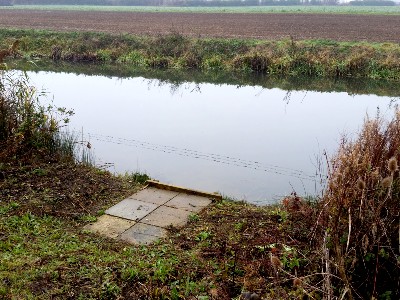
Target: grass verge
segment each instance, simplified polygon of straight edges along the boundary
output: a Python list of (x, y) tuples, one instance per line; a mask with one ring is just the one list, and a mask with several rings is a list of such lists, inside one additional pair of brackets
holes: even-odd
[(47, 58), (56, 61), (115, 63), (120, 65), (153, 69), (164, 69), (214, 71), (222, 71), (246, 74), (254, 73), (267, 75), (273, 77), (294, 77), (298, 76), (336, 78), (364, 78), (394, 80), (400, 80), (400, 45), (391, 43), (377, 44), (358, 42), (337, 42), (324, 40), (302, 41), (295, 41), (290, 39), (279, 41), (269, 41), (226, 39), (200, 39), (185, 37), (176, 32), (165, 36), (148, 36), (112, 35), (97, 33), (66, 33), (43, 31), (1, 29), (0, 34), (0, 43), (7, 47), (19, 40), (19, 55), (31, 59)]

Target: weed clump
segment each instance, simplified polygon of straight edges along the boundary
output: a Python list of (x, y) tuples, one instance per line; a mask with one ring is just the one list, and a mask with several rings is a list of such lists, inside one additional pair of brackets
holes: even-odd
[(330, 162), (328, 188), (323, 200), (324, 211), (326, 219), (325, 246), (329, 255), (325, 257), (326, 265), (330, 265), (331, 274), (327, 274), (328, 278), (334, 275), (340, 277), (339, 281), (326, 278), (328, 283), (340, 287), (333, 292), (331, 288), (329, 294), (337, 293), (349, 299), (376, 299), (385, 295), (390, 295), (389, 299), (398, 299), (400, 287), (398, 282), (400, 268), (399, 263), (399, 215), (400, 183), (398, 163), (400, 159), (400, 110), (396, 108), (394, 116), (391, 121), (386, 121), (378, 114), (375, 119), (367, 118), (359, 135), (355, 141), (350, 141), (344, 138), (337, 153)]
[(26, 73), (18, 73), (14, 71), (6, 71), (2, 70), (0, 74), (0, 161), (5, 162), (26, 160), (51, 156), (66, 157), (73, 158), (73, 140), (68, 138), (63, 138), (60, 131), (61, 123), (68, 123), (68, 117), (74, 112), (68, 111), (64, 108), (55, 108), (51, 105), (47, 106), (42, 105), (39, 101), (39, 96), (35, 88), (29, 84), (29, 80)]

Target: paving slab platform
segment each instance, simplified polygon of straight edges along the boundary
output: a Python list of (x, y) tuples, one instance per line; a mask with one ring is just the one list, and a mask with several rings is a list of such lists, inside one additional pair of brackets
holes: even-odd
[(177, 227), (181, 227), (186, 224), (190, 215), (199, 212), (214, 201), (222, 199), (222, 195), (208, 193), (162, 183), (155, 181), (148, 181), (146, 187), (142, 190), (132, 195), (106, 210), (104, 215), (98, 218), (96, 222), (86, 225), (83, 229), (111, 238), (134, 244), (149, 244), (167, 236), (169, 226)]

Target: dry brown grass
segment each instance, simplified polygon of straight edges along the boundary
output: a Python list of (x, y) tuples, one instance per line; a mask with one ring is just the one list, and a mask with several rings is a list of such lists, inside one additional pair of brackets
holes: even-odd
[(350, 299), (358, 298), (367, 299), (389, 296), (384, 299), (399, 299), (399, 211), (400, 185), (398, 165), (400, 158), (400, 110), (396, 108), (392, 120), (386, 121), (378, 114), (375, 119), (367, 118), (357, 139), (353, 142), (343, 138), (340, 148), (336, 156), (331, 160), (329, 168), (329, 186), (323, 201), (325, 208), (327, 232), (326, 248), (329, 252), (326, 262), (341, 279), (337, 284), (340, 288), (336, 293)]
[(13, 43), (8, 49), (4, 49), (0, 50), (0, 63), (3, 63), (4, 59), (9, 56), (14, 55), (12, 56), (16, 56), (20, 53), (18, 53), (18, 49), (20, 42), (21, 41), (17, 40), (13, 42)]

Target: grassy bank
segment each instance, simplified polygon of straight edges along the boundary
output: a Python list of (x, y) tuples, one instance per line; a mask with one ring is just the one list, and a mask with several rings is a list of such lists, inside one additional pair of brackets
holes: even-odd
[[(32, 190), (21, 191), (10, 201), (10, 194), (5, 193), (0, 207), (1, 251), (0, 279), (2, 283), (0, 295), (3, 299), (66, 299), (236, 299), (244, 290), (271, 298), (296, 298), (309, 292), (317, 295), (316, 286), (319, 275), (308, 278), (304, 290), (292, 284), (294, 277), (306, 274), (317, 267), (312, 261), (315, 254), (307, 248), (307, 242), (292, 239), (294, 235), (288, 236), (292, 221), (278, 208), (267, 207), (261, 208), (241, 203), (226, 201), (217, 203), (199, 215), (193, 215), (187, 228), (173, 230), (168, 238), (151, 246), (134, 246), (111, 240), (83, 231), (82, 226), (95, 220), (105, 203), (104, 196), (112, 197), (114, 203), (129, 190), (116, 191), (116, 183), (122, 185), (123, 179), (110, 178), (107, 174), (95, 174), (94, 170), (85, 170), (79, 167), (74, 170), (75, 176), (81, 179), (68, 178), (72, 185), (90, 180), (92, 188), (106, 187), (101, 197), (94, 195), (90, 190), (89, 195), (80, 195), (76, 192), (70, 204), (67, 199), (58, 202), (55, 209), (50, 209), (49, 198), (57, 196), (53, 178), (61, 179), (62, 165), (55, 168), (42, 168), (47, 172), (46, 176), (29, 175), (22, 172), (6, 173), (7, 180), (1, 184), (10, 191), (14, 191), (23, 178), (31, 178), (25, 182), (31, 184)], [(275, 266), (271, 265), (269, 256), (273, 248), (282, 253), (282, 272), (279, 278), (275, 275)], [(38, 202), (43, 203), (42, 193), (38, 191), (39, 187), (47, 189), (46, 197), (47, 203), (38, 207)], [(62, 193), (74, 191), (70, 186), (64, 186)], [(84, 198), (83, 207), (76, 205), (80, 197)], [(89, 201), (95, 205), (87, 205)]]
[(259, 73), (274, 77), (298, 77), (296, 76), (335, 78), (364, 78), (394, 80), (400, 80), (400, 46), (396, 44), (377, 44), (338, 42), (322, 40), (312, 41), (295, 41), (290, 39), (279, 41), (266, 41), (227, 39), (202, 39), (188, 38), (176, 33), (165, 36), (143, 37), (124, 35), (119, 36), (94, 33), (65, 33), (42, 31), (20, 30), (11, 30), (1, 29), (0, 34), (0, 42), (5, 49), (16, 40), (20, 40), (19, 49), (19, 55), (31, 59), (47, 58), (56, 61), (89, 62), (97, 62), (152, 69), (164, 69), (214, 71), (234, 72), (244, 74)]

